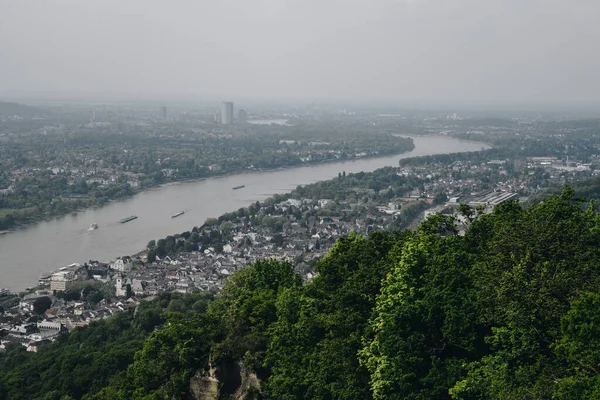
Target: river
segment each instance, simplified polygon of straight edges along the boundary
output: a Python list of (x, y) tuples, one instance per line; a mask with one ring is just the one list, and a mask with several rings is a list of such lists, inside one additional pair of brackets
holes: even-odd
[[(14, 292), (37, 284), (39, 274), (46, 273), (75, 262), (83, 263), (92, 260), (108, 261), (118, 256), (132, 254), (144, 249), (149, 240), (162, 238), (171, 234), (183, 232), (202, 224), (208, 217), (217, 217), (227, 212), (236, 210), (258, 200), (262, 201), (273, 194), (289, 192), (298, 186), (333, 178), (340, 172), (353, 173), (362, 171), (369, 172), (387, 166), (397, 166), (399, 159), (416, 156), (469, 151), (477, 151), (490, 146), (480, 143), (463, 141), (445, 137), (429, 136), (414, 138), (415, 147), (413, 151), (399, 155), (326, 164), (264, 172), (255, 172), (205, 180), (171, 184), (145, 191), (125, 200), (113, 202), (100, 208), (90, 209), (26, 227), (5, 235), (0, 235), (0, 288), (5, 287)], [(123, 224), (118, 223), (119, 219), (136, 214), (139, 219)], [(98, 223), (99, 229), (92, 231), (87, 230), (91, 223)], [(170, 217), (182, 209), (186, 213), (176, 218)], [(246, 186), (238, 190), (231, 189), (239, 185)]]

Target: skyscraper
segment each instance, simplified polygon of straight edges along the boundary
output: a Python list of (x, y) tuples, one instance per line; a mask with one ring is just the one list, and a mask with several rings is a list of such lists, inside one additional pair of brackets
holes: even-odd
[(221, 105), (221, 110), (220, 115), (221, 119), (221, 123), (227, 125), (231, 125), (233, 124), (234, 116), (234, 103), (232, 102), (222, 102)]
[(161, 117), (164, 119), (168, 118), (167, 117), (167, 110), (166, 106), (161, 106), (160, 111), (161, 109)]

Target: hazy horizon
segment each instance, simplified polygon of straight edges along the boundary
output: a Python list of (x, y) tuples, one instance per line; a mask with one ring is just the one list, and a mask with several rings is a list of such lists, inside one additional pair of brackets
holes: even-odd
[(596, 76), (600, 61), (595, 47), (600, 41), (600, 4), (589, 0), (372, 0), (259, 0), (252, 2), (237, 0), (206, 1), (176, 0), (172, 2), (100, 0), (0, 0), (0, 99), (59, 96), (147, 99), (177, 98), (184, 100), (200, 99), (330, 101), (347, 101), (434, 105), (600, 105), (600, 80)]

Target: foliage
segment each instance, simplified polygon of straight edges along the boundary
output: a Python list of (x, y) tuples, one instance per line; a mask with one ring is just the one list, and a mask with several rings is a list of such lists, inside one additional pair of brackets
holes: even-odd
[(189, 379), (203, 366), (208, 366), (211, 332), (211, 323), (204, 317), (198, 315), (191, 318), (185, 318), (181, 313), (171, 313), (168, 317), (164, 327), (152, 333), (145, 341), (142, 348), (136, 352), (133, 363), (129, 366), (126, 372), (115, 377), (112, 385), (107, 387), (92, 397), (94, 399), (146, 399), (184, 398), (189, 390)]
[(276, 322), (276, 300), (278, 296), (284, 289), (297, 287), (301, 286), (301, 281), (290, 263), (274, 260), (263, 260), (255, 262), (252, 267), (243, 269), (229, 278), (222, 291), (220, 298), (209, 306), (209, 314), (220, 321), (221, 327), (220, 335), (217, 339), (213, 352), (214, 361), (216, 365), (228, 363), (235, 360), (244, 360), (250, 368), (255, 370), (260, 369), (267, 349), (268, 338), (267, 332), (272, 323)]
[(358, 364), (357, 354), (382, 278), (389, 272), (389, 266), (405, 239), (410, 236), (409, 232), (394, 234), (378, 231), (367, 238), (354, 234), (339, 240), (326, 257), (316, 265), (318, 276), (302, 288), (290, 288), (283, 292), (277, 303), (277, 321), (270, 330), (270, 340), (267, 364), (272, 373), (266, 383), (266, 393), (269, 398), (292, 399), (310, 398), (315, 399), (342, 398), (346, 399), (369, 398), (367, 370)]
[[(228, 385), (232, 364), (258, 375), (262, 397), (282, 399), (546, 399), (597, 398), (600, 394), (600, 268), (600, 215), (567, 188), (561, 194), (525, 208), (513, 201), (499, 204), (490, 215), (461, 206), (469, 228), (461, 233), (454, 217), (431, 216), (414, 231), (376, 232), (366, 237), (353, 234), (338, 241), (326, 257), (317, 263), (313, 280), (303, 284), (288, 262), (264, 259), (231, 275), (216, 301), (206, 297), (169, 295), (143, 305), (135, 317), (132, 311), (78, 330), (31, 356), (20, 346), (9, 346), (0, 360), (0, 399), (83, 397), (102, 399), (133, 399), (187, 398), (190, 376), (206, 376), (213, 366), (221, 382), (221, 397), (231, 395), (237, 386)], [(253, 386), (247, 394), (257, 395), (258, 388)]]
[(78, 399), (96, 393), (105, 387), (114, 376), (125, 371), (134, 360), (134, 354), (143, 348), (145, 339), (159, 326), (164, 322), (163, 311), (174, 298), (180, 297), (185, 301), (189, 314), (194, 314), (205, 308), (195, 303), (210, 300), (200, 294), (192, 296), (164, 295), (151, 302), (142, 302), (138, 307), (116, 315), (106, 320), (95, 322), (84, 328), (77, 328), (69, 334), (62, 335), (53, 343), (41, 347), (37, 353), (27, 353), (22, 345), (8, 346), (5, 353), (0, 353), (0, 399), (60, 399), (63, 395)]

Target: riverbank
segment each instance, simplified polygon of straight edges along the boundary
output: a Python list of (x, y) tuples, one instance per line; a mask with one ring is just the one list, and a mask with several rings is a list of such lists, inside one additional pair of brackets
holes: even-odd
[(405, 134), (394, 134), (394, 136), (401, 137), (411, 138), (426, 137), (441, 137), (450, 138), (462, 141), (468, 143), (479, 144), (490, 147), (486, 150), (494, 148), (494, 145), (491, 143), (481, 141), (477, 141), (468, 139), (464, 139), (460, 137), (430, 133), (426, 134), (412, 134), (409, 133)]
[[(193, 227), (202, 225), (207, 219), (217, 217), (281, 193), (288, 193), (300, 186), (336, 178), (343, 170), (348, 174), (360, 172), (371, 172), (384, 167), (397, 167), (399, 159), (444, 153), (456, 153), (481, 150), (480, 144), (469, 143), (449, 138), (430, 137), (414, 139), (415, 147), (412, 151), (390, 156), (330, 163), (320, 163), (300, 167), (266, 171), (246, 171), (241, 174), (223, 174), (217, 179), (188, 180), (184, 182), (173, 182), (147, 190), (129, 198), (111, 202), (103, 206), (71, 213), (61, 218), (42, 222), (0, 237), (0, 252), (3, 256), (3, 262), (0, 266), (0, 287), (8, 287), (13, 292), (37, 282), (39, 275), (76, 262), (82, 263), (91, 260), (107, 261), (117, 257), (136, 253), (145, 248), (149, 240), (161, 238), (187, 231)], [(118, 220), (128, 215), (137, 215), (138, 219), (127, 224), (118, 224)], [(180, 210), (186, 210), (186, 214), (172, 220), (171, 215)], [(100, 228), (90, 232), (87, 230), (91, 223), (97, 223)], [(231, 190), (240, 183), (246, 186), (243, 190)]]
[[(15, 227), (4, 232), (10, 233), (17, 231), (21, 229), (25, 229), (40, 223), (49, 221), (56, 220), (66, 217), (71, 214), (76, 214), (87, 210), (91, 210), (98, 209), (104, 207), (113, 202), (118, 201), (125, 200), (145, 191), (145, 189), (137, 191), (130, 195), (119, 198), (113, 199), (109, 199), (99, 204), (87, 207), (79, 207), (75, 209), (66, 211), (59, 213), (44, 216), (32, 217), (26, 220), (15, 223)], [(147, 188), (149, 190), (156, 187), (155, 186)]]
[(132, 188), (132, 193), (122, 197), (108, 199), (100, 204), (84, 207), (79, 207), (75, 209), (49, 215), (42, 215), (31, 217), (26, 220), (17, 222), (13, 228), (6, 231), (12, 232), (33, 226), (39, 223), (59, 219), (74, 213), (79, 213), (83, 211), (96, 209), (104, 207), (109, 204), (115, 202), (124, 201), (132, 198), (141, 193), (172, 185), (197, 182), (201, 182), (210, 179), (221, 179), (234, 176), (256, 173), (279, 171), (321, 165), (344, 162), (373, 159), (394, 156), (399, 156), (414, 150), (414, 142), (412, 149), (399, 153), (381, 154), (374, 156), (357, 157), (344, 160), (336, 159), (311, 161), (298, 165), (265, 169), (259, 169), (232, 171), (216, 174), (206, 177), (189, 178), (175, 179), (169, 182), (152, 185), (139, 189)]

